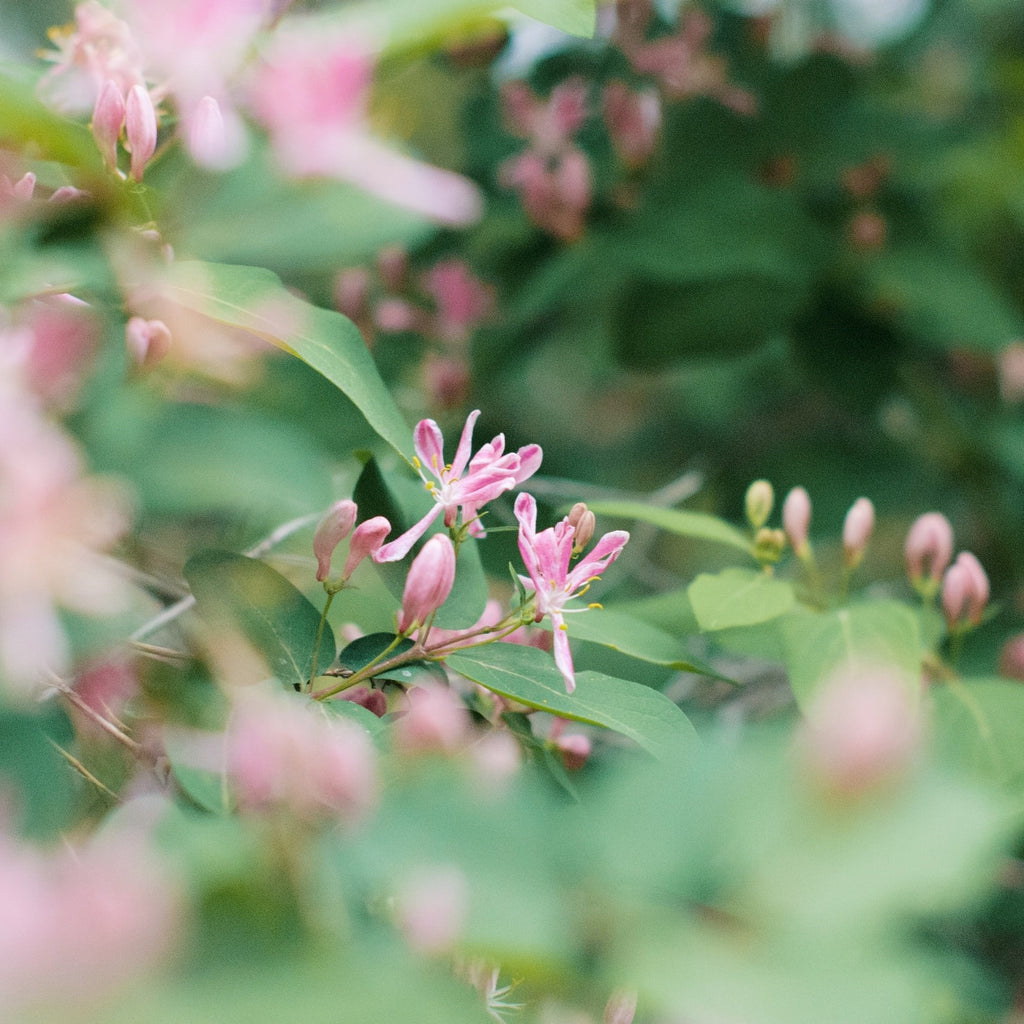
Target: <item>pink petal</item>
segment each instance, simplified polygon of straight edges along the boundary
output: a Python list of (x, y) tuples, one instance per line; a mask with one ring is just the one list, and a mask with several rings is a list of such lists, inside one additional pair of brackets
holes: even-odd
[(397, 561), (404, 557), (420, 537), (425, 533), (427, 529), (440, 512), (442, 506), (435, 503), (431, 510), (416, 524), (409, 530), (391, 542), (380, 547), (372, 556), (373, 562), (382, 563)]
[(532, 444), (519, 449), (519, 467), (516, 473), (516, 485), (520, 484), (535, 473), (540, 466), (542, 459), (542, 448), (538, 445)]
[(552, 611), (551, 616), (554, 643), (553, 652), (556, 665), (564, 677), (567, 693), (572, 693), (575, 689), (575, 681), (574, 670), (568, 636), (562, 615)]
[(417, 455), (425, 467), (439, 477), (444, 467), (443, 442), (443, 436), (436, 422), (430, 418), (419, 421), (414, 431), (414, 445)]
[(474, 410), (468, 416), (462, 433), (456, 454), (452, 464), (452, 470), (455, 477), (461, 476), (469, 460), (472, 446), (472, 437), (474, 425), (480, 414), (480, 410)]

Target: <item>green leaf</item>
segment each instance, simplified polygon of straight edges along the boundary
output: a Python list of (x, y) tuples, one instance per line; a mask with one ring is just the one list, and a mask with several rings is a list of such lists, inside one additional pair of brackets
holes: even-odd
[(188, 261), (174, 263), (168, 293), (173, 300), (220, 323), (245, 330), (298, 357), (337, 386), (362, 413), (371, 427), (401, 455), (410, 443), (410, 433), (378, 373), (359, 330), (343, 315), (311, 305), (289, 293), (275, 274), (260, 268)]
[(682, 711), (661, 693), (639, 684), (588, 671), (576, 673), (576, 691), (572, 694), (566, 694), (564, 679), (549, 655), (535, 648), (505, 643), (492, 643), (450, 656), (446, 662), (450, 668), (496, 693), (519, 703), (566, 718), (609, 728), (632, 739), (644, 749), (659, 759), (674, 757), (696, 743), (696, 732)]
[(791, 584), (777, 579), (762, 571), (734, 568), (729, 568), (715, 575), (701, 574), (688, 586), (687, 594), (701, 630), (706, 632), (753, 625), (772, 620), (786, 613), (793, 606), (795, 599)]
[(723, 520), (708, 514), (686, 510), (668, 509), (637, 502), (619, 501), (588, 501), (588, 507), (598, 514), (646, 522), (672, 533), (700, 540), (727, 545), (750, 554), (751, 542), (744, 533)]
[[(168, 729), (164, 733), (164, 746), (174, 776), (184, 793), (200, 807), (217, 814), (229, 814), (234, 807), (225, 774), (198, 767), (190, 762), (194, 760), (192, 749), (195, 737), (183, 731)], [(204, 736), (205, 741), (225, 743), (224, 733), (209, 733)]]
[[(186, 564), (184, 572), (195, 597), (200, 615), (209, 618), (213, 624), (233, 626), (240, 630), (267, 662), (268, 667), (284, 686), (300, 688), (307, 682), (313, 667), (313, 652), (321, 614), (286, 578), (258, 560), (234, 553), (219, 551), (205, 551), (195, 556)], [(327, 665), (334, 660), (335, 640), (330, 625), (325, 622), (319, 658), (320, 664)]]
[(76, 787), (74, 771), (61, 754), (59, 748), (67, 749), (73, 740), (73, 730), (65, 712), (57, 704), (49, 703), (41, 713), (7, 710), (0, 712), (0, 790), (7, 794), (7, 814), (18, 830), (36, 838), (53, 838), (70, 825)]
[[(338, 659), (341, 665), (355, 672), (365, 667), (390, 648), (387, 658), (407, 651), (414, 646), (414, 642), (408, 638), (401, 639), (395, 644), (396, 634), (384, 633), (373, 633), (356, 639), (346, 646), (340, 654)], [(447, 683), (447, 677), (440, 665), (435, 662), (418, 660), (378, 673), (374, 672), (374, 678), (391, 680), (407, 684), (416, 682), (417, 678), (425, 674), (433, 677), (436, 682)]]
[(515, 0), (512, 6), (536, 19), (568, 33), (589, 38), (594, 35), (596, 24), (596, 5), (594, 0)]
[[(669, 633), (623, 612), (604, 608), (593, 608), (580, 615), (570, 615), (566, 620), (570, 637), (577, 640), (595, 643), (639, 660), (683, 671), (720, 677), (710, 668), (685, 657), (677, 640)], [(544, 621), (544, 628), (551, 629), (549, 620)]]
[(910, 608), (896, 601), (879, 601), (854, 605), (824, 614), (806, 611), (786, 617), (782, 625), (782, 634), (791, 684), (798, 704), (805, 709), (821, 685), (832, 675), (845, 670), (860, 671), (876, 666), (899, 676), (911, 694), (919, 694), (922, 650), (918, 619)]
[(1024, 784), (1024, 686), (1020, 682), (997, 678), (977, 678), (936, 683), (929, 690), (934, 710), (932, 720), (936, 747), (945, 759), (986, 780), (1002, 785), (1013, 785), (1019, 792)]

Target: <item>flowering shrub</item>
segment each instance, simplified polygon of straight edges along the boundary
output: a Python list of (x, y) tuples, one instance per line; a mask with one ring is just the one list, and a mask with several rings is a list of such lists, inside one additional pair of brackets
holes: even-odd
[(1012, 1024), (1021, 1006), (1024, 645), (1021, 623), (1021, 238), (1013, 119), (992, 98), (1011, 98), (1018, 12), (1009, 4), (693, 3), (447, 0), (301, 3), (288, 0), (82, 0), (45, 25), (57, 2), (0, 9), (0, 558), (0, 1017), (18, 1024), (265, 1020), (677, 1024), (682, 1022)]

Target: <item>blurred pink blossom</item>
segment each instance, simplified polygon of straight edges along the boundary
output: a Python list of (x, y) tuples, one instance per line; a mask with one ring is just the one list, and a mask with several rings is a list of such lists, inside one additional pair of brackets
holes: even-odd
[(661, 120), (661, 103), (657, 92), (652, 90), (633, 91), (621, 80), (613, 80), (606, 85), (603, 97), (604, 116), (612, 143), (623, 162), (629, 167), (635, 168), (644, 165), (653, 153), (657, 143)]
[(449, 953), (461, 937), (468, 911), (469, 885), (462, 871), (454, 865), (420, 866), (401, 883), (395, 898), (395, 917), (399, 928), (412, 949), (424, 955), (439, 955)]
[(843, 527), (843, 555), (844, 565), (849, 569), (857, 568), (863, 558), (875, 526), (875, 512), (873, 503), (865, 496), (856, 500), (847, 512)]
[(971, 552), (960, 552), (954, 563), (946, 571), (942, 585), (942, 604), (948, 626), (951, 630), (961, 628), (965, 625), (975, 626), (980, 625), (990, 592), (989, 580), (979, 560)]
[(0, 836), (0, 1015), (6, 1020), (22, 1020), (25, 1011), (88, 1006), (99, 1002), (156, 965), (169, 953), (178, 931), (181, 899), (176, 887), (140, 837), (109, 831), (82, 848), (44, 851), (17, 844), (9, 835)]
[(948, 519), (942, 513), (932, 512), (918, 517), (911, 526), (905, 542), (905, 559), (910, 580), (915, 584), (927, 579), (937, 587), (952, 558), (954, 545), (953, 529)]
[(355, 724), (331, 714), (314, 703), (282, 693), (248, 692), (238, 697), (225, 737), (227, 771), (241, 807), (253, 811), (287, 811), (306, 820), (333, 813), (349, 821), (362, 817), (375, 803), (377, 790), (376, 754), (369, 736)]
[(465, 706), (457, 695), (445, 686), (433, 685), (412, 687), (406, 692), (403, 713), (397, 717), (394, 724), (393, 739), (396, 748), (406, 754), (437, 753), (452, 754), (464, 748), (470, 734), (470, 718)]
[(465, 341), (475, 327), (486, 320), (492, 313), (494, 306), (494, 291), (479, 280), (464, 260), (452, 258), (435, 263), (424, 276), (424, 289), (435, 302), (437, 332), (443, 338), (450, 341)]
[(425, 164), (394, 150), (373, 135), (367, 109), (375, 62), (373, 46), (311, 18), (294, 18), (274, 35), (253, 75), (249, 101), (255, 115), (268, 130), (275, 154), (286, 173), (298, 177), (331, 177), (350, 182), (386, 200), (450, 224), (463, 225), (475, 221), (481, 213), (481, 198), (475, 186), (462, 176)]

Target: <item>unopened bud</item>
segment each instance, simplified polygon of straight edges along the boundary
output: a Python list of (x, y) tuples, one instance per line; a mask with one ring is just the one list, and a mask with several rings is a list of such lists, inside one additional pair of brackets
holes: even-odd
[(774, 491), (772, 486), (767, 480), (757, 480), (749, 486), (745, 498), (745, 508), (748, 521), (755, 531), (761, 529), (767, 522), (774, 504)]
[(428, 540), (411, 564), (406, 581), (398, 623), (399, 632), (405, 634), (422, 624), (447, 600), (454, 582), (456, 563), (454, 547), (447, 534), (437, 533)]
[(229, 143), (224, 117), (219, 103), (211, 96), (204, 96), (197, 105), (188, 127), (188, 148), (194, 160), (202, 166), (216, 170), (225, 169), (232, 164), (234, 157), (234, 149)]
[(790, 490), (785, 499), (782, 511), (783, 527), (790, 544), (798, 557), (805, 557), (809, 550), (809, 528), (812, 511), (811, 501), (805, 488), (799, 486)]
[(580, 555), (593, 537), (596, 527), (596, 515), (583, 503), (577, 503), (569, 513), (568, 520), (574, 531), (573, 554)]
[(591, 755), (592, 751), (592, 744), (589, 738), (582, 734), (569, 734), (558, 737), (555, 741), (555, 746), (558, 751), (564, 766), (569, 772), (581, 770)]
[(632, 1024), (636, 1013), (638, 997), (635, 991), (620, 990), (612, 994), (605, 1007), (603, 1017), (603, 1024)]
[(865, 496), (856, 500), (847, 513), (843, 528), (843, 556), (844, 564), (849, 571), (856, 568), (862, 561), (874, 528), (875, 514), (873, 503)]
[(954, 563), (946, 572), (942, 586), (942, 603), (948, 626), (952, 630), (968, 625), (975, 626), (980, 623), (990, 593), (988, 577), (977, 558), (969, 552), (961, 552)]
[(366, 686), (359, 686), (352, 689), (344, 691), (339, 695), (339, 699), (346, 700), (364, 707), (380, 719), (387, 711), (387, 698), (383, 691)]
[(100, 92), (93, 110), (92, 123), (92, 132), (105, 164), (112, 170), (117, 171), (117, 145), (126, 118), (126, 103), (119, 88), (113, 80), (107, 80)]
[(393, 739), (396, 749), (407, 755), (430, 753), (453, 754), (462, 749), (471, 733), (469, 713), (460, 698), (446, 686), (414, 686), (406, 692), (406, 709), (397, 718), (394, 724)]
[(130, 175), (135, 181), (141, 181), (146, 165), (155, 152), (158, 132), (156, 115), (152, 100), (147, 89), (141, 85), (135, 85), (130, 89), (125, 105), (125, 131), (127, 147), (131, 154)]
[(779, 561), (786, 545), (786, 536), (783, 530), (761, 527), (755, 536), (753, 552), (755, 557), (763, 564), (772, 564)]
[(905, 548), (905, 560), (910, 581), (919, 589), (926, 588), (932, 597), (952, 559), (954, 543), (953, 529), (946, 517), (939, 512), (931, 512), (918, 517), (912, 525), (906, 539)]
[(349, 547), (349, 551), (342, 573), (343, 579), (347, 580), (358, 565), (367, 557), (375, 553), (380, 547), (387, 536), (391, 531), (391, 524), (384, 516), (376, 516), (358, 525), (352, 535)]
[(999, 673), (1006, 678), (1024, 681), (1024, 633), (1020, 633), (1007, 640), (1001, 651), (999, 659)]
[(27, 202), (33, 198), (37, 178), (35, 174), (31, 172), (26, 172), (12, 187), (12, 193), (15, 199)]
[(164, 358), (170, 349), (171, 343), (171, 332), (162, 320), (147, 320), (141, 317), (133, 317), (126, 323), (125, 330), (126, 344), (129, 354), (136, 365), (143, 369), (147, 369)]
[(313, 552), (318, 564), (316, 577), (319, 582), (326, 580), (330, 572), (332, 554), (337, 546), (351, 531), (357, 515), (357, 507), (354, 501), (344, 499), (332, 506), (318, 524), (313, 539)]

